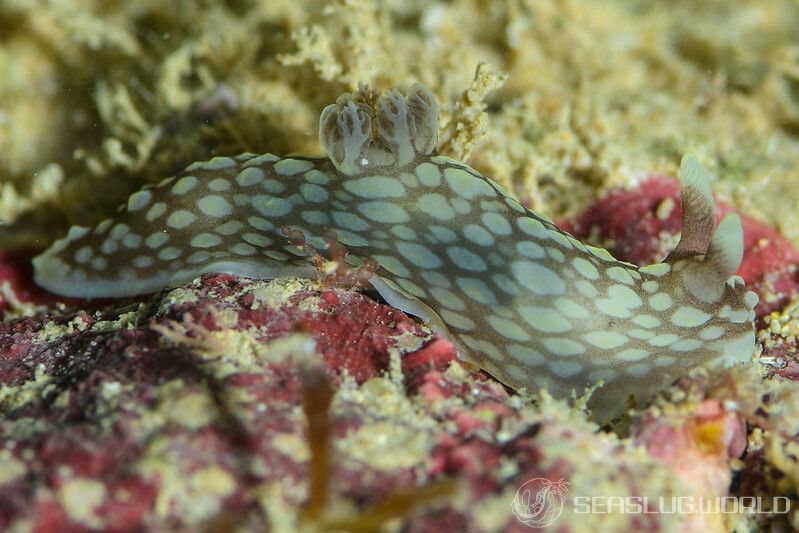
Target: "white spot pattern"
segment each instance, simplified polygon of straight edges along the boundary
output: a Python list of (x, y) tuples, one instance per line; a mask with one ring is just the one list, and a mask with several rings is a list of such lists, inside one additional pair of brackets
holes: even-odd
[(419, 244), (403, 242), (397, 243), (397, 249), (406, 260), (419, 267), (426, 269), (437, 268), (442, 265), (440, 258), (427, 247)]
[(152, 198), (152, 192), (146, 190), (142, 190), (137, 192), (130, 196), (127, 205), (127, 210), (130, 212), (138, 211), (142, 209), (149, 204)]
[(346, 181), (343, 185), (346, 190), (354, 195), (366, 198), (378, 198), (401, 197), (406, 194), (406, 190), (402, 183), (396, 179), (383, 176), (370, 176)]
[(476, 272), (481, 272), (487, 269), (486, 263), (476, 254), (465, 248), (457, 246), (451, 246), (447, 248), (447, 253), (449, 257), (455, 265), (465, 270)]
[(208, 216), (219, 217), (224, 217), (230, 215), (233, 211), (233, 206), (221, 196), (217, 195), (208, 195), (198, 200), (197, 205), (201, 212)]
[(177, 210), (169, 215), (166, 222), (168, 226), (177, 229), (182, 229), (187, 227), (194, 223), (197, 218), (194, 214), (186, 210)]
[(183, 195), (187, 193), (196, 187), (198, 183), (198, 179), (194, 176), (185, 176), (176, 181), (171, 190), (173, 195)]
[(166, 211), (167, 207), (165, 203), (161, 202), (158, 202), (152, 205), (145, 216), (146, 221), (151, 222), (163, 215)]

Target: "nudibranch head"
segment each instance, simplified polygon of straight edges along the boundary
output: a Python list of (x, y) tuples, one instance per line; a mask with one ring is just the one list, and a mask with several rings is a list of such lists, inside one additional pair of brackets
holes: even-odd
[(90, 228), (76, 227), (34, 261), (36, 282), (55, 293), (81, 297), (111, 297), (150, 292), (189, 281), (203, 272), (216, 271), (263, 278), (315, 275), (307, 257), (284, 237), (299, 232), (319, 251), (328, 247), (323, 237), (330, 229), (350, 253), (348, 260), (356, 266), (374, 256), (380, 266), (369, 281), (390, 304), (425, 319), (454, 339), (462, 358), (514, 388), (545, 388), (562, 397), (603, 380), (605, 385), (596, 392), (591, 402), (599, 419), (619, 412), (629, 395), (646, 396), (701, 364), (727, 365), (750, 358), (754, 347), (753, 309), (758, 300), (734, 274), (742, 260), (742, 228), (736, 215), (729, 215), (716, 227), (715, 208), (706, 172), (692, 156), (684, 157), (681, 168), (684, 228), (679, 244), (664, 262), (640, 268), (613, 258), (607, 251), (583, 244), (558, 228), (547, 218), (526, 209), (498, 184), (459, 161), (436, 155), (438, 103), (426, 88), (416, 83), (405, 93), (394, 89), (375, 99), (364, 91), (344, 95), (321, 113), (319, 135), (328, 157), (323, 159), (246, 154), (190, 164), (182, 173), (132, 195), (117, 217)]

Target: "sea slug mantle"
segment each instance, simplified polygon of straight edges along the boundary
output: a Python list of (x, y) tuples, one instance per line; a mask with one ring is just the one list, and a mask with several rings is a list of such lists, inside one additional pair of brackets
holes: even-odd
[(314, 276), (308, 258), (283, 236), (282, 228), (301, 231), (316, 249), (325, 249), (324, 231), (331, 229), (350, 253), (348, 261), (357, 266), (373, 256), (381, 266), (369, 281), (391, 305), (425, 319), (450, 336), (458, 345), (460, 357), (514, 388), (545, 388), (562, 397), (602, 380), (606, 384), (595, 393), (591, 403), (600, 419), (618, 411), (629, 395), (644, 395), (665, 386), (697, 365), (726, 366), (751, 358), (754, 342), (753, 309), (758, 299), (735, 273), (742, 259), (743, 242), (739, 217), (730, 213), (716, 226), (715, 207), (705, 171), (691, 155), (684, 158), (681, 167), (684, 230), (679, 244), (664, 262), (640, 268), (614, 259), (607, 251), (583, 244), (558, 228), (546, 217), (524, 208), (500, 186), (460, 161), (436, 155), (438, 104), (426, 87), (416, 83), (406, 92), (394, 89), (373, 100), (364, 92), (343, 95), (321, 112), (319, 136), (328, 158), (313, 158), (247, 154), (194, 163), (177, 175), (133, 194), (117, 216), (90, 228), (76, 226), (34, 261), (36, 283), (60, 295), (83, 297), (116, 297), (150, 292), (189, 281), (201, 273), (215, 271), (262, 278)]

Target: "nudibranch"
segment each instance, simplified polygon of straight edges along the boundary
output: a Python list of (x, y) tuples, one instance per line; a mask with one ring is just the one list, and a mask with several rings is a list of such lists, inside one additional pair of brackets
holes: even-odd
[(592, 401), (599, 418), (618, 411), (630, 395), (643, 395), (663, 387), (698, 365), (726, 366), (751, 358), (754, 345), (753, 309), (758, 299), (735, 274), (744, 253), (739, 216), (730, 213), (716, 226), (715, 206), (705, 171), (692, 156), (683, 158), (681, 172), (684, 229), (677, 247), (663, 262), (640, 268), (613, 258), (606, 250), (586, 245), (559, 229), (547, 217), (526, 209), (499, 185), (462, 162), (436, 154), (439, 104), (425, 87), (416, 83), (405, 92), (395, 89), (376, 98), (365, 91), (344, 94), (320, 114), (319, 137), (327, 158), (243, 154), (190, 164), (182, 173), (133, 194), (114, 220), (106, 219), (93, 228), (75, 226), (34, 261), (36, 283), (53, 292), (74, 297), (118, 297), (151, 292), (190, 281), (202, 273), (213, 271), (260, 278), (315, 277), (307, 256), (286, 238), (282, 229), (299, 230), (316, 249), (326, 249), (324, 236), (329, 229), (349, 251), (348, 262), (356, 267), (372, 256), (380, 265), (369, 281), (388, 303), (427, 321), (455, 341), (461, 358), (514, 388), (546, 389), (561, 398), (603, 380)]

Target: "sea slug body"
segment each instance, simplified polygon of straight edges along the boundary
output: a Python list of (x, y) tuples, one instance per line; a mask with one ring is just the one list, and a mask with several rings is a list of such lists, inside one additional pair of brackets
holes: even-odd
[(545, 388), (562, 397), (602, 380), (606, 383), (591, 400), (600, 419), (617, 412), (629, 395), (647, 395), (701, 364), (728, 366), (751, 357), (754, 344), (753, 309), (758, 299), (735, 274), (743, 254), (742, 229), (737, 215), (729, 214), (716, 227), (715, 208), (705, 172), (694, 158), (686, 155), (681, 166), (684, 230), (679, 244), (664, 262), (640, 268), (614, 259), (607, 251), (588, 246), (559, 230), (550, 220), (523, 207), (500, 186), (460, 161), (437, 155), (438, 102), (423, 85), (415, 84), (405, 93), (394, 89), (375, 100), (363, 93), (343, 95), (321, 112), (319, 136), (328, 158), (314, 158), (245, 154), (195, 163), (176, 176), (132, 195), (116, 219), (103, 221), (94, 228), (74, 227), (34, 261), (36, 283), (58, 294), (83, 297), (116, 297), (150, 292), (186, 282), (205, 272), (216, 271), (254, 277), (314, 277), (308, 258), (286, 239), (280, 228), (301, 231), (312, 246), (325, 250), (324, 234), (329, 228), (350, 253), (348, 260), (355, 266), (373, 256), (381, 266), (369, 281), (391, 305), (429, 321), (456, 341), (462, 358), (514, 388)]

